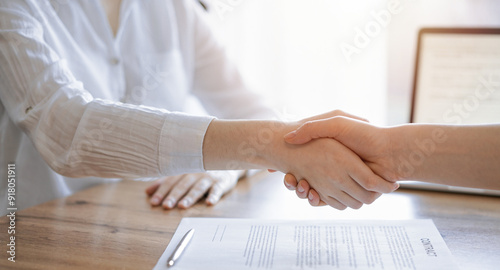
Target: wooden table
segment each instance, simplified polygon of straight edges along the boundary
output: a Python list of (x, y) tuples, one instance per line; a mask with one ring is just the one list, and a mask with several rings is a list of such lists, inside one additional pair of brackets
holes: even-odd
[(500, 269), (500, 198), (446, 193), (402, 190), (384, 195), (374, 203), (357, 210), (339, 211), (329, 207), (311, 208), (306, 201), (297, 199), (294, 194), (282, 187), (282, 174), (261, 173), (251, 178), (241, 180), (236, 188), (214, 207), (208, 207), (201, 203), (188, 210), (166, 210), (150, 207), (144, 191), (149, 183), (128, 181), (97, 186), (65, 198), (56, 200), (18, 212), (16, 222), (16, 263), (7, 261), (6, 246), (8, 221), (5, 216), (0, 219), (2, 251), (0, 269), (151, 269), (164, 251), (182, 217), (224, 217), (282, 219), (433, 219), (437, 227), (462, 269)]

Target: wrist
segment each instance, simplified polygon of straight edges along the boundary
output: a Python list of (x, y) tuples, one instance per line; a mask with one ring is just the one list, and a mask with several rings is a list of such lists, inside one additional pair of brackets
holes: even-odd
[(414, 169), (411, 164), (408, 158), (413, 149), (409, 149), (408, 138), (409, 134), (408, 129), (406, 125), (390, 127), (386, 129), (389, 140), (389, 145), (387, 146), (391, 149), (388, 152), (390, 156), (389, 158), (390, 170), (392, 173), (391, 178), (396, 181), (405, 180), (410, 179), (414, 171)]
[(284, 141), (283, 136), (298, 127), (300, 123), (287, 123), (276, 121), (214, 120), (210, 125), (205, 136), (203, 147), (203, 156), (205, 169), (210, 170), (262, 169), (282, 169), (282, 158), (285, 157), (285, 149), (288, 147)]
[(394, 161), (398, 164), (397, 168), (397, 172), (399, 180), (415, 180), (422, 179), (423, 168), (429, 165), (431, 157), (436, 154), (437, 145), (447, 139), (443, 129), (429, 125), (419, 125), (413, 124), (411, 125), (404, 125), (392, 128), (392, 142)]
[(303, 124), (301, 120), (294, 122), (274, 122), (260, 130), (256, 135), (259, 142), (264, 143), (260, 153), (261, 165), (268, 169), (272, 169), (284, 172), (288, 170), (289, 165), (286, 161), (290, 154), (290, 148), (295, 147), (286, 143), (284, 139), (285, 135), (301, 126)]

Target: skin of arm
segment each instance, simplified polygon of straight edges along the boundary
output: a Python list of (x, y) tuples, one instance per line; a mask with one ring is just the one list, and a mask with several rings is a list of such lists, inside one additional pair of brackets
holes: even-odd
[[(394, 150), (396, 155), (399, 159), (394, 161), (398, 164), (397, 173), (401, 180), (418, 180), (450, 185), (492, 189), (500, 189), (500, 125), (449, 126), (439, 125), (406, 125), (389, 130), (390, 135), (396, 146)], [(422, 156), (422, 161), (418, 160)]]
[[(276, 121), (242, 121), (214, 120), (210, 125), (205, 136), (203, 148), (204, 164), (206, 170), (225, 170), (259, 168), (270, 168), (294, 175), (317, 183), (317, 189), (322, 191), (318, 194), (324, 202), (337, 209), (345, 209), (346, 207), (359, 208), (365, 203), (370, 203), (383, 193), (392, 192), (397, 186), (393, 183), (386, 181), (372, 172), (357, 155), (335, 140), (327, 139), (319, 139), (305, 145), (291, 145), (284, 142), (282, 138), (287, 133), (298, 127), (303, 123), (314, 119), (307, 119), (301, 122), (291, 123), (284, 123)], [(324, 119), (327, 115), (317, 116), (317, 119)], [(338, 115), (338, 111), (332, 113)]]
[[(305, 123), (294, 132), (285, 136), (287, 142), (293, 144), (303, 144), (317, 138), (333, 138), (349, 148), (359, 155), (375, 173), (392, 182), (408, 180), (416, 180), (449, 185), (493, 189), (500, 189), (500, 128), (500, 124), (463, 126), (449, 125), (412, 124), (384, 128), (371, 125), (367, 123), (343, 117), (333, 117), (333, 118)], [(297, 184), (293, 177), (288, 176), (289, 180), (287, 184), (292, 187)], [(313, 191), (312, 197), (314, 202), (319, 202)], [(308, 183), (303, 183), (303, 188), (309, 188)]]

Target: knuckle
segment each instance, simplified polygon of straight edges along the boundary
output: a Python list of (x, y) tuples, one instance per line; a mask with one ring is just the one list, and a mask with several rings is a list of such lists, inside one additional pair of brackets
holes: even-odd
[(222, 191), (225, 187), (223, 183), (218, 182), (216, 183), (212, 186), (212, 190), (219, 191), (219, 190)]
[(339, 109), (335, 109), (333, 112), (334, 115), (345, 115), (345, 112), (344, 111)]
[(196, 186), (196, 189), (203, 190), (207, 190), (212, 184), (212, 180), (210, 179), (205, 178), (199, 182), (198, 183)]
[(167, 181), (169, 177), (163, 177), (165, 178), (161, 178), (154, 181), (154, 184), (162, 184), (166, 181)]

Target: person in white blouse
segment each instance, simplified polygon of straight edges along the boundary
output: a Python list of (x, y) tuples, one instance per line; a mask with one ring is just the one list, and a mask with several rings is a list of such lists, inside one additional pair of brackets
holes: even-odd
[[(309, 179), (321, 178), (338, 179), (337, 187), (344, 192), (339, 199), (347, 204), (374, 200), (380, 193), (393, 191), (396, 186), (376, 176), (351, 150), (326, 138), (305, 146), (289, 147), (279, 138), (303, 122), (220, 120), (214, 117), (238, 119), (269, 117), (269, 111), (257, 96), (246, 89), (238, 70), (228, 59), (206, 23), (198, 5), (193, 0), (101, 0), (50, 1), (46, 0), (0, 0), (0, 174), (5, 176), (8, 164), (16, 164), (16, 206), (21, 209), (55, 198), (65, 196), (91, 185), (125, 178), (134, 179), (173, 176), (155, 184), (146, 191), (152, 196), (152, 204), (172, 208), (183, 198), (179, 206), (188, 207), (208, 191), (207, 203), (214, 203), (235, 184), (236, 178), (205, 171), (259, 168), (271, 168)], [(210, 116), (181, 113), (190, 94), (198, 98)], [(7, 201), (6, 180), (2, 180), (2, 202)], [(363, 188), (374, 180), (381, 184), (370, 190)], [(344, 114), (336, 111), (309, 120)], [(332, 169), (331, 162), (338, 160), (342, 166)]]

